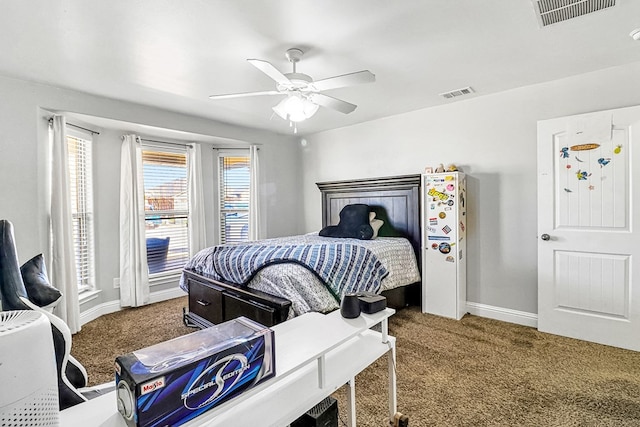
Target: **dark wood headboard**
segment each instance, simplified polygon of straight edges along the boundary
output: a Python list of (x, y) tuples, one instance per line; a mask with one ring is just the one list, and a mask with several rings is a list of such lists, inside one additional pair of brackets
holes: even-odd
[(404, 237), (410, 241), (415, 251), (419, 266), (421, 266), (421, 233), (420, 220), (421, 174), (411, 175), (315, 183), (322, 193), (322, 227), (338, 224), (340, 210), (348, 204), (359, 203), (368, 204), (376, 214), (376, 217), (383, 220), (384, 224), (379, 231), (379, 236)]

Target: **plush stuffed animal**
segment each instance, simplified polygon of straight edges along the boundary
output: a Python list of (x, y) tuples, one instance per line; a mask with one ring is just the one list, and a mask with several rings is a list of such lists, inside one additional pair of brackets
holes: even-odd
[(328, 237), (347, 238), (355, 238), (363, 240), (367, 240), (371, 239), (374, 233), (373, 229), (370, 224), (370, 218), (369, 214), (370, 210), (369, 206), (365, 204), (351, 204), (344, 207), (339, 214), (340, 220), (338, 224), (325, 227), (319, 233), (320, 236)]

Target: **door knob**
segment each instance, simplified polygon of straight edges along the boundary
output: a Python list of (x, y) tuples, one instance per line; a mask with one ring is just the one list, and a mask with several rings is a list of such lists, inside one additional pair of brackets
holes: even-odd
[(541, 235), (541, 239), (544, 241), (549, 241), (550, 239), (550, 235), (545, 233)]

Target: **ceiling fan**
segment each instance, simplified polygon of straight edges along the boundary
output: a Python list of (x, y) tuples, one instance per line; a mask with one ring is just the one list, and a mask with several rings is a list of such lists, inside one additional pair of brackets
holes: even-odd
[(315, 81), (308, 75), (297, 72), (296, 65), (305, 53), (296, 47), (287, 50), (285, 55), (294, 68), (292, 73), (283, 74), (267, 61), (256, 59), (247, 59), (248, 62), (264, 73), (276, 82), (276, 90), (215, 95), (208, 97), (215, 100), (253, 96), (274, 95), (288, 95), (273, 108), (274, 112), (284, 119), (293, 122), (298, 122), (313, 116), (320, 106), (335, 110), (345, 114), (350, 113), (356, 109), (357, 105), (321, 93), (322, 91), (375, 81), (375, 75), (367, 70), (356, 72)]

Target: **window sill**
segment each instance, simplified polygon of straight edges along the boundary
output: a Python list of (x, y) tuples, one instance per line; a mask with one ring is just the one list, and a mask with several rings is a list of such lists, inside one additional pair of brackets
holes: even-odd
[(180, 270), (158, 273), (149, 276), (149, 282), (150, 286), (154, 286), (170, 284), (174, 284), (178, 282), (180, 278), (182, 271)]
[(101, 292), (101, 290), (87, 290), (89, 291), (84, 291), (80, 293), (78, 297), (79, 301), (79, 304), (87, 303), (88, 302), (98, 298), (98, 297)]

